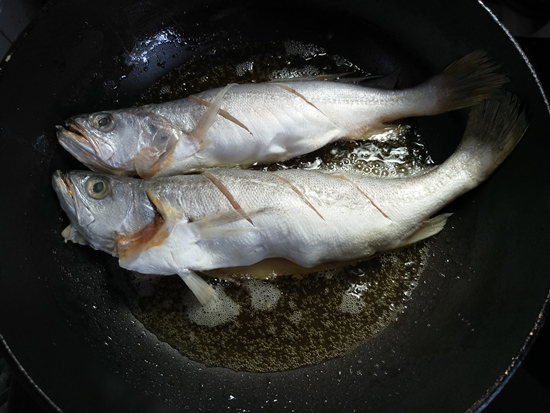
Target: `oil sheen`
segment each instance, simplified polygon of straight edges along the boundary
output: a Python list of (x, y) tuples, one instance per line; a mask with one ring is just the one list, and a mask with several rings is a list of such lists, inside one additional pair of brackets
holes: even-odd
[[(220, 298), (207, 307), (201, 307), (178, 277), (148, 277), (133, 273), (131, 306), (135, 315), (161, 340), (167, 342), (182, 354), (206, 365), (258, 372), (282, 371), (319, 363), (325, 360), (345, 355), (375, 336), (404, 311), (425, 267), (429, 253), (429, 241), (423, 241), (407, 248), (381, 255), (359, 264), (300, 276), (273, 276), (268, 279), (258, 279), (246, 274), (233, 274), (230, 281), (209, 277)], [(282, 44), (264, 44), (216, 51), (193, 59), (183, 66), (170, 72), (154, 84), (136, 104), (160, 102), (186, 97), (191, 94), (232, 83), (262, 82), (274, 79), (351, 73), (355, 76), (369, 76), (352, 63), (338, 56), (330, 55), (317, 46), (293, 42)], [(310, 154), (284, 162), (268, 165), (254, 165), (255, 169), (273, 170), (293, 168), (335, 170), (357, 170), (380, 177), (395, 177), (417, 172), (433, 164), (413, 124), (392, 125), (369, 141), (337, 142)]]

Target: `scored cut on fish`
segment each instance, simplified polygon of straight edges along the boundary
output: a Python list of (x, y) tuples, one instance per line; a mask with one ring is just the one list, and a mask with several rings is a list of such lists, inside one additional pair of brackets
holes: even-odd
[(58, 126), (57, 136), (61, 145), (85, 165), (94, 171), (122, 175), (147, 177), (173, 175), (219, 167), (247, 167), (253, 164), (278, 162), (311, 152), (340, 139), (354, 140), (363, 139), (385, 128), (390, 122), (409, 117), (435, 115), (475, 105), (501, 88), (507, 79), (483, 51), (475, 51), (454, 62), (441, 73), (414, 87), (401, 90), (387, 90), (334, 81), (294, 80), (237, 85), (232, 84), (170, 102), (76, 116), (67, 120), (66, 127)]

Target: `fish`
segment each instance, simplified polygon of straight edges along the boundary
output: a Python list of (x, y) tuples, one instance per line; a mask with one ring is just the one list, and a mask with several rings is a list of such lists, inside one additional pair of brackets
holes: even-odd
[(211, 168), (246, 167), (256, 164), (265, 164), (287, 160), (316, 150), (334, 141), (365, 139), (383, 130), (391, 123), (404, 118), (435, 115), (475, 105), (499, 90), (508, 80), (505, 75), (498, 72), (499, 67), (482, 51), (475, 51), (450, 64), (443, 72), (414, 87), (400, 90), (390, 90), (343, 82), (314, 80), (279, 80), (265, 83), (233, 84), (191, 95), (187, 98), (169, 102), (75, 116), (67, 120), (65, 126), (57, 125), (57, 138), (62, 147), (93, 171), (126, 176), (138, 176), (146, 178), (204, 171)]
[(451, 213), (436, 214), (453, 200), (484, 182), (512, 151), (529, 126), (526, 111), (516, 95), (505, 92), (471, 109), (462, 140), (455, 152), (442, 163), (410, 176), (383, 178), (352, 172), (325, 172), (318, 170), (292, 170), (264, 171), (240, 169), (212, 169), (201, 173), (144, 179), (85, 171), (55, 172), (52, 178), (53, 187), (71, 224), (64, 232), (65, 239), (109, 253), (118, 258), (120, 267), (141, 273), (165, 275), (178, 274), (203, 305), (215, 298), (215, 291), (198, 273), (241, 267), (253, 268), (275, 260), (308, 270), (326, 264), (359, 262), (379, 253), (403, 247), (436, 234), (442, 230)]

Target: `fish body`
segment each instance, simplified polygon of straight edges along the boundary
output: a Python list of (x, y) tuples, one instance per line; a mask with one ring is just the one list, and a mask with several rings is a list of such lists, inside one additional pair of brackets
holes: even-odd
[(356, 173), (328, 173), (319, 171), (287, 170), (273, 172), (232, 169), (215, 169), (199, 174), (154, 178), (143, 180), (87, 172), (55, 173), (53, 183), (62, 204), (78, 234), (92, 246), (118, 256), (121, 267), (144, 273), (179, 274), (201, 301), (207, 302), (212, 290), (195, 272), (231, 267), (251, 266), (271, 258), (282, 258), (305, 268), (312, 268), (324, 263), (357, 261), (367, 259), (376, 253), (399, 248), (435, 234), (443, 228), (448, 214), (433, 217), (441, 208), (484, 181), (505, 158), (521, 138), (527, 126), (526, 116), (515, 97), (507, 96), (485, 102), (472, 110), (463, 139), (456, 152), (443, 163), (417, 175), (399, 178), (378, 178)]
[(282, 81), (254, 84), (232, 85), (199, 93), (188, 98), (165, 103), (77, 116), (68, 120), (65, 128), (58, 126), (58, 139), (62, 146), (92, 170), (114, 174), (147, 177), (171, 175), (222, 167), (246, 167), (256, 163), (269, 163), (284, 160), (313, 151), (339, 139), (362, 139), (384, 127), (387, 123), (408, 117), (434, 115), (477, 104), (501, 87), (507, 81), (483, 52), (473, 52), (452, 64), (440, 74), (413, 88), (398, 90), (375, 89), (355, 84), (329, 81)]

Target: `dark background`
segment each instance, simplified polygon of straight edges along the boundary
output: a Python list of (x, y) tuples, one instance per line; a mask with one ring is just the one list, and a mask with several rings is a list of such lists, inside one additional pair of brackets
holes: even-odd
[[(489, 413), (512, 412), (550, 412), (550, 326), (547, 322), (543, 327), (528, 354), (508, 383), (487, 407), (484, 411)], [(550, 87), (550, 66), (548, 62), (548, 53), (550, 49), (550, 1), (539, 0), (503, 1), (486, 1), (494, 13), (516, 38), (531, 61), (543, 85), (547, 85), (546, 92)], [(11, 46), (44, 4), (45, 0), (0, 0), (0, 59), (4, 59), (8, 54)], [(0, 413), (37, 413), (42, 411), (13, 379), (4, 361), (0, 355)]]

